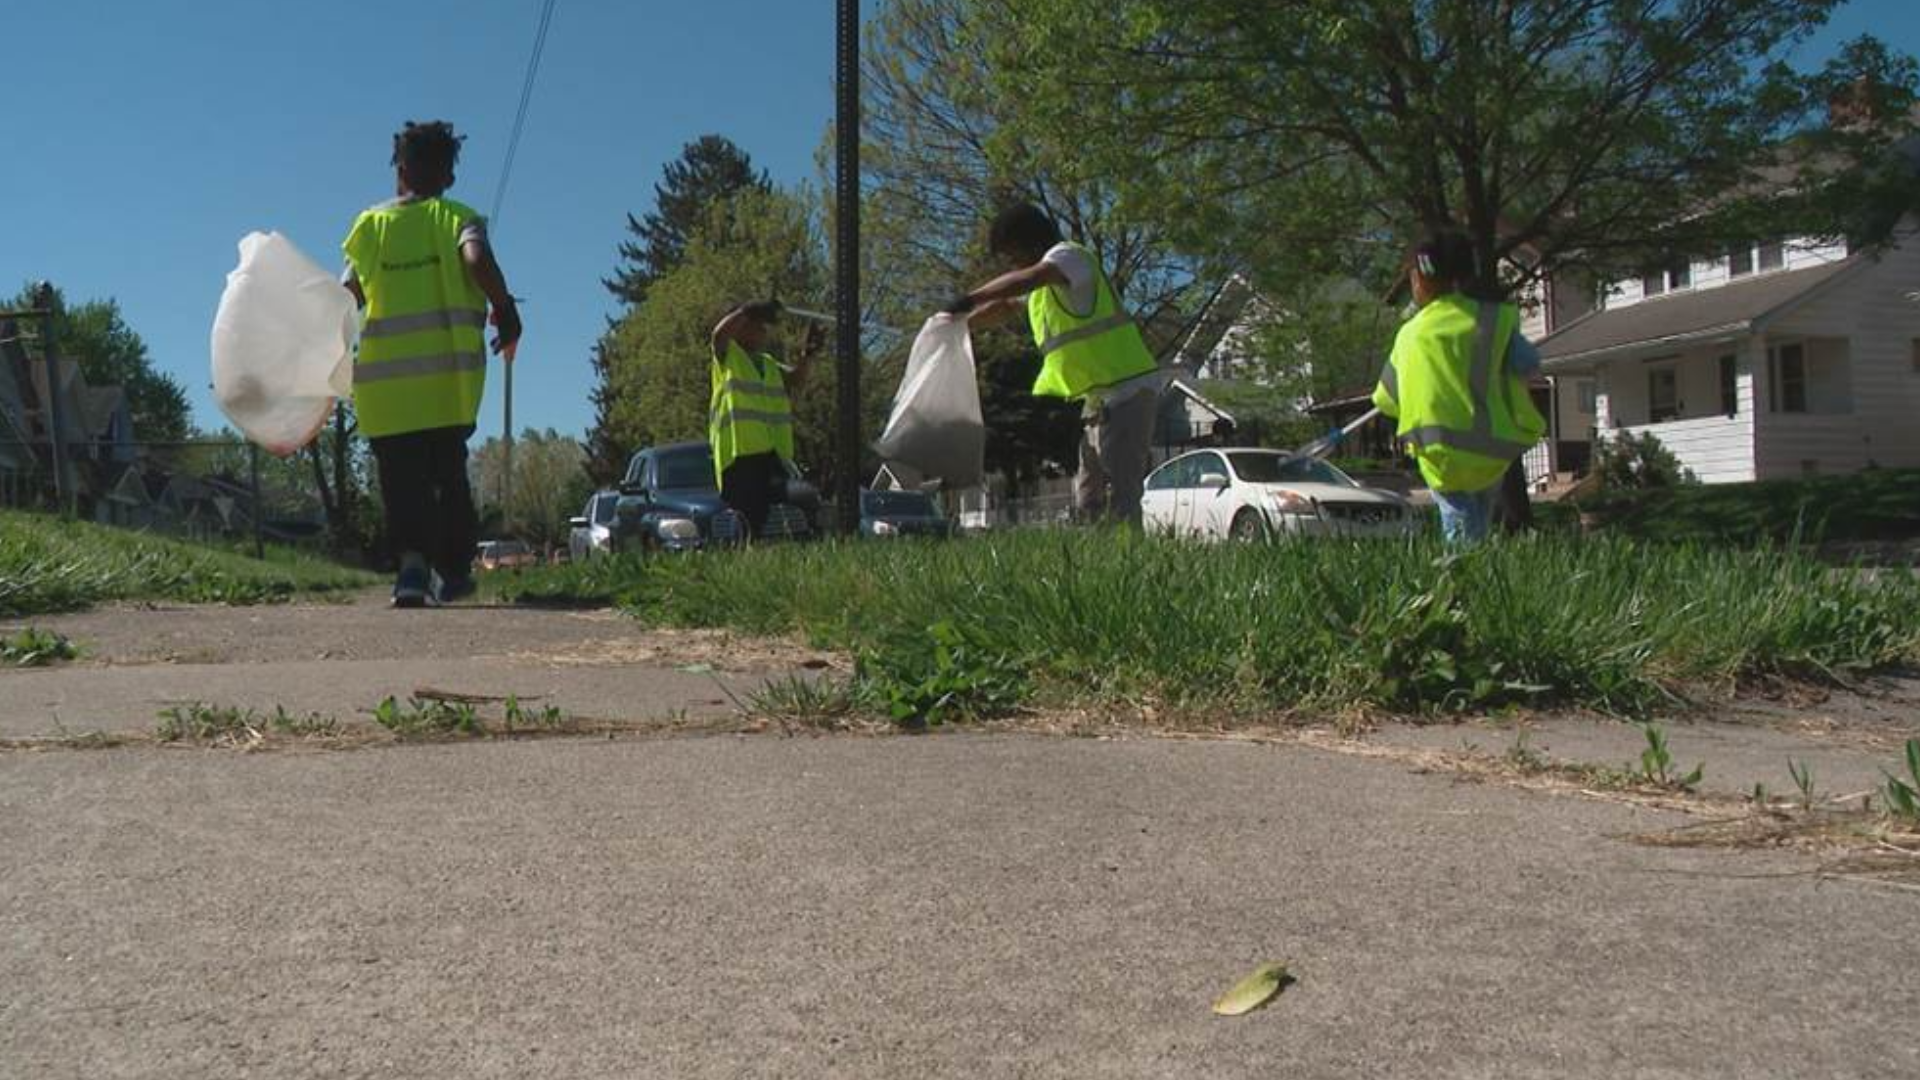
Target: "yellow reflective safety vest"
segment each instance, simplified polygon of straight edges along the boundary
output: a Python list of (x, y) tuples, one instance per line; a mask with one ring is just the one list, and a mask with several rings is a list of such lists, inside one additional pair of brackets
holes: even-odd
[(354, 375), (354, 401), (359, 430), (369, 438), (475, 424), (484, 390), (486, 299), (465, 268), (459, 248), (463, 230), (482, 219), (474, 210), (447, 198), (385, 203), (360, 214), (342, 248), (367, 300)]
[(1121, 308), (1104, 272), (1091, 252), (1080, 245), (1071, 245), (1085, 255), (1095, 274), (1095, 301), (1091, 313), (1072, 312), (1054, 285), (1034, 290), (1028, 297), (1028, 316), (1044, 364), (1031, 392), (1036, 396), (1075, 399), (1154, 371), (1158, 366), (1133, 319)]
[(1455, 292), (1433, 300), (1401, 327), (1372, 399), (1385, 415), (1398, 418), (1396, 438), (1409, 449), (1430, 489), (1445, 492), (1483, 491), (1497, 483), (1510, 464), (1539, 441), (1547, 424), (1534, 405), (1526, 384), (1507, 364), (1507, 349), (1518, 324), (1518, 310), (1511, 304), (1479, 303)]
[(749, 355), (738, 343), (729, 341), (725, 355), (714, 357), (710, 367), (711, 383), (709, 435), (718, 483), (728, 467), (739, 457), (772, 451), (788, 462), (794, 459), (792, 410), (781, 367), (767, 354)]

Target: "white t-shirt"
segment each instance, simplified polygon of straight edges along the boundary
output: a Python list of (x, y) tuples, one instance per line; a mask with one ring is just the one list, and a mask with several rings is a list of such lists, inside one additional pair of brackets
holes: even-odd
[[(1047, 251), (1041, 262), (1057, 267), (1068, 282), (1064, 300), (1070, 312), (1082, 317), (1090, 316), (1095, 308), (1097, 297), (1097, 274), (1085, 249), (1062, 242)], [(1088, 416), (1097, 416), (1103, 405), (1116, 405), (1142, 392), (1163, 392), (1170, 377), (1165, 371), (1153, 371), (1103, 389), (1089, 392), (1085, 399), (1085, 411)]]
[(1094, 268), (1084, 249), (1063, 242), (1048, 250), (1041, 261), (1057, 267), (1066, 278), (1068, 285), (1064, 299), (1069, 310), (1075, 315), (1083, 318), (1091, 315), (1096, 303), (1096, 276)]

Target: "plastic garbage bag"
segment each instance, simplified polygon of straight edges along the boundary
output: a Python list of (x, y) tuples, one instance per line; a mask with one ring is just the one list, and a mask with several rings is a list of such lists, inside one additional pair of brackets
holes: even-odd
[(888, 462), (929, 478), (938, 478), (950, 490), (983, 483), (985, 434), (968, 324), (964, 318), (940, 314), (927, 320), (912, 347), (900, 389), (895, 397), (890, 418), (874, 449)]
[(355, 300), (336, 278), (278, 233), (251, 233), (239, 242), (239, 266), (229, 274), (210, 336), (214, 396), (225, 415), (247, 438), (276, 455), (288, 456), (308, 444), (327, 420), (336, 398), (352, 394), (351, 350), (357, 325)]

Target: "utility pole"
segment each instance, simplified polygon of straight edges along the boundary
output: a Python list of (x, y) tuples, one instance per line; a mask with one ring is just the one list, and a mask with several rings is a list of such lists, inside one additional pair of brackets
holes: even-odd
[(62, 513), (70, 517), (77, 514), (77, 493), (68, 464), (57, 349), (55, 339), (54, 289), (50, 282), (41, 282), (34, 292), (34, 305), (40, 317), (40, 335), (46, 372), (47, 392), (47, 423), (57, 499)]
[(860, 406), (861, 312), (859, 282), (860, 228), (860, 78), (859, 57), (860, 17), (858, 0), (837, 0), (837, 62), (835, 143), (836, 155), (836, 198), (835, 282), (837, 327), (837, 469), (834, 483), (839, 531), (848, 537), (857, 534), (860, 514), (859, 484), (862, 440)]

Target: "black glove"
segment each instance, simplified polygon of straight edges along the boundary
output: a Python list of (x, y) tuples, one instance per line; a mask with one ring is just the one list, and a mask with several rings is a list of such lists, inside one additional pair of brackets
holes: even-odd
[(961, 294), (949, 300), (941, 309), (942, 313), (955, 316), (962, 316), (971, 312), (976, 305), (970, 295)]
[(770, 323), (774, 321), (783, 313), (784, 307), (779, 300), (772, 299), (744, 304), (741, 309), (745, 315), (757, 322), (764, 323)]

